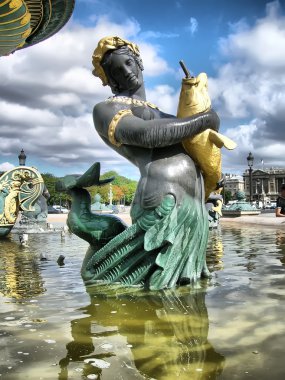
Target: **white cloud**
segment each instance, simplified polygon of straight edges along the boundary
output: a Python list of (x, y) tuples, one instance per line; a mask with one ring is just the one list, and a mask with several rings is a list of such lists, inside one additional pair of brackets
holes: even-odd
[[(269, 12), (265, 18), (258, 20), (254, 28), (243, 27), (242, 30), (238, 27), (235, 33), (231, 34), (226, 38), (220, 40), (220, 48), (223, 54), (239, 60), (245, 59), (244, 64), (256, 65), (260, 68), (284, 69), (285, 53), (284, 45), (285, 39), (285, 30), (284, 17), (278, 16), (278, 3), (274, 2), (268, 7)], [(274, 12), (270, 11), (274, 8)]]
[(196, 33), (198, 29), (198, 22), (196, 18), (192, 17), (191, 17), (189, 22), (189, 26), (187, 28), (191, 33), (192, 35)]
[(226, 135), (235, 141), (240, 148), (243, 148), (247, 150), (252, 150), (253, 148), (254, 135), (256, 131), (261, 129), (264, 128), (264, 123), (261, 122), (257, 120), (253, 120), (250, 124), (246, 125), (240, 125), (234, 128), (230, 128), (226, 130)]
[[(2, 129), (3, 134), (3, 128), (7, 122), (8, 125), (14, 124), (15, 125), (22, 125), (20, 126), (26, 125), (29, 129), (40, 124), (46, 126), (50, 126), (57, 125), (58, 121), (57, 117), (48, 110), (34, 109), (29, 108), (29, 107), (17, 104), (5, 102), (6, 101), (0, 101), (0, 110)], [(32, 125), (30, 124), (32, 120)]]
[(12, 164), (8, 162), (3, 162), (5, 163), (0, 164), (0, 172), (5, 172), (14, 168), (15, 166)]
[[(285, 17), (281, 14), (278, 1), (267, 4), (266, 16), (258, 21), (251, 27), (243, 20), (232, 26), (229, 36), (220, 40), (220, 50), (223, 59), (218, 70), (218, 75), (214, 78), (209, 78), (209, 90), (213, 101), (213, 105), (218, 111), (222, 121), (222, 131), (227, 120), (231, 120), (231, 126), (236, 119), (236, 127), (225, 132), (238, 143), (238, 148), (234, 151), (226, 154), (225, 162), (232, 163), (235, 159), (238, 166), (250, 150), (257, 156), (266, 158), (266, 161), (285, 166), (279, 156), (280, 152), (278, 140), (285, 140), (284, 126), (285, 122), (285, 96), (284, 92), (285, 84)], [(245, 123), (241, 126), (237, 119), (244, 119)]]
[(51, 38), (27, 49), (23, 49), (8, 57), (1, 58), (0, 63), (1, 80), (0, 87), (0, 118), (1, 132), (0, 149), (2, 156), (13, 154), (15, 147), (24, 147), (27, 155), (39, 158), (42, 162), (59, 167), (65, 167), (66, 171), (74, 172), (83, 166), (87, 167), (95, 161), (102, 161), (102, 168), (110, 163), (125, 168), (129, 165), (126, 160), (105, 145), (98, 136), (93, 125), (92, 116), (92, 110), (94, 105), (111, 95), (110, 87), (103, 87), (101, 81), (92, 75), (92, 54), (100, 38), (109, 35), (118, 35), (124, 38), (137, 42), (140, 47), (145, 69), (144, 74), (146, 78), (170, 72), (167, 62), (160, 55), (159, 46), (143, 41), (140, 35), (140, 27), (137, 21), (131, 18), (127, 19), (121, 24), (113, 22), (106, 16), (96, 17), (92, 27), (86, 27), (71, 22), (62, 30)]
[[(33, 155), (46, 163), (64, 167), (66, 172), (77, 172), (79, 167), (84, 171), (93, 161), (101, 161), (104, 169), (111, 163), (118, 170), (131, 170), (126, 161), (101, 141), (94, 128), (92, 118), (92, 106), (111, 95), (109, 88), (103, 87), (99, 79), (92, 75), (91, 55), (99, 39), (107, 35), (118, 35), (138, 43), (144, 63), (148, 100), (159, 106), (165, 112), (176, 114), (179, 93), (169, 85), (159, 84), (152, 88), (148, 84), (148, 79), (161, 74), (176, 75), (162, 57), (159, 45), (149, 43), (136, 20), (129, 18), (122, 23), (114, 23), (106, 16), (95, 15), (92, 27), (85, 27), (71, 22), (55, 36), (35, 46), (19, 51), (8, 57), (1, 58), (0, 63), (1, 80), (0, 85), (0, 120), (1, 130), (0, 149), (2, 156), (9, 155), (23, 147), (28, 155)], [(243, 19), (231, 26), (230, 34), (219, 42), (221, 62), (216, 76), (209, 78), (209, 88), (213, 103), (222, 120), (221, 124), (222, 132), (233, 138), (238, 144), (238, 148), (232, 152), (225, 151), (224, 163), (232, 167), (239, 164), (244, 169), (244, 160), (250, 150), (269, 161), (281, 162), (280, 143), (285, 137), (284, 125), (285, 121), (285, 17), (281, 15), (278, 2), (268, 3), (266, 16), (250, 26)], [(197, 33), (198, 21), (193, 17), (190, 21), (190, 32)], [(225, 130), (227, 119), (231, 121), (230, 125), (235, 127)], [(241, 123), (238, 118), (245, 119)]]
[(151, 89), (147, 89), (148, 100), (157, 106), (164, 112), (174, 115), (178, 114), (177, 113), (177, 107), (179, 95), (179, 92), (175, 92), (175, 90), (171, 87), (167, 85), (158, 85)]
[(235, 117), (245, 117), (253, 113), (257, 116), (269, 113), (274, 114), (281, 109), (284, 104), (285, 66), (285, 17), (278, 15), (279, 4), (275, 2), (267, 6), (268, 13), (265, 18), (258, 20), (252, 29), (248, 27), (238, 28), (236, 32), (221, 40), (220, 43), (221, 51), (229, 62), (221, 65), (216, 78), (210, 78), (209, 83), (210, 90), (213, 100), (222, 107), (222, 112)]

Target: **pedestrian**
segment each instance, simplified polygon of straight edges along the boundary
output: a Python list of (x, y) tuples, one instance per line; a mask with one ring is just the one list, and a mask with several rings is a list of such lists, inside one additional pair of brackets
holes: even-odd
[(285, 217), (285, 184), (284, 182), (281, 186), (281, 190), (280, 195), (277, 199), (276, 207), (275, 212), (276, 217)]

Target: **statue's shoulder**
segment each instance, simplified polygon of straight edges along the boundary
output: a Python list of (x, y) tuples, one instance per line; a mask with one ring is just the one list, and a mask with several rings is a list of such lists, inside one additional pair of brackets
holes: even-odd
[(126, 109), (131, 109), (132, 105), (131, 101), (127, 102), (126, 100), (125, 102), (125, 97), (115, 98), (117, 97), (111, 97), (107, 99), (106, 100), (99, 103), (94, 106), (93, 113), (94, 121), (101, 122), (110, 122), (115, 115), (120, 111)]
[(117, 101), (115, 97), (111, 97), (95, 105), (93, 110), (94, 114), (107, 114), (111, 113), (114, 116), (119, 110), (123, 109), (127, 109), (131, 107), (129, 103)]
[(120, 110), (125, 109), (131, 107), (128, 105), (123, 105), (116, 102), (110, 101), (110, 99), (101, 102), (95, 105), (93, 111), (93, 118), (96, 130), (101, 135), (106, 135), (109, 127), (110, 122), (111, 122), (114, 117)]
[(103, 112), (104, 113), (111, 110), (112, 106), (108, 100), (106, 100), (99, 103), (97, 103), (94, 107), (93, 111), (94, 115), (99, 115)]
[(95, 105), (93, 109), (93, 118), (95, 123), (98, 124), (104, 123), (112, 118), (116, 112), (113, 108), (111, 104), (106, 100), (107, 101), (103, 101)]

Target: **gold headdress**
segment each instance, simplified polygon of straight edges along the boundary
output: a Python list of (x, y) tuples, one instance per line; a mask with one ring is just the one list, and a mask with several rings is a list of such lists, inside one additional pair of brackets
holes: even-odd
[(110, 50), (114, 50), (122, 46), (126, 45), (135, 55), (139, 56), (140, 54), (139, 49), (137, 45), (119, 37), (115, 36), (111, 37), (105, 37), (100, 40), (92, 56), (92, 63), (94, 67), (93, 74), (98, 77), (102, 80), (104, 86), (108, 85), (108, 81), (104, 71), (101, 65), (101, 61), (105, 53)]

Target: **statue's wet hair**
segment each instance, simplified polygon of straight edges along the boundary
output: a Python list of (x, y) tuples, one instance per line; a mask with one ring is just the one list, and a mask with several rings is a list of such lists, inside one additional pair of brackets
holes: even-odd
[(121, 55), (121, 54), (125, 54), (133, 58), (137, 64), (141, 71), (142, 70), (144, 69), (142, 61), (140, 57), (132, 52), (128, 47), (129, 46), (125, 45), (115, 50), (110, 50), (105, 53), (101, 62), (102, 63), (100, 63), (108, 79), (108, 84), (110, 85), (111, 89), (114, 94), (118, 94), (120, 91), (119, 85), (114, 79), (112, 76), (111, 71), (111, 61), (112, 55), (116, 54)]

